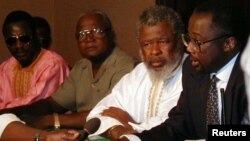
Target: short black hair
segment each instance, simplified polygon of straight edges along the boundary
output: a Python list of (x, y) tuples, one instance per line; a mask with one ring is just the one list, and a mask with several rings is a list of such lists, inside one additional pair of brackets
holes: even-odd
[(47, 20), (43, 18), (38, 16), (34, 16), (34, 18), (33, 16), (36, 28), (41, 28), (45, 29), (45, 31), (47, 35), (51, 35), (51, 29), (49, 24)]
[[(43, 48), (48, 49), (50, 47), (52, 40), (51, 33), (51, 29), (49, 24), (47, 20), (44, 18), (38, 16), (34, 16), (33, 18), (35, 23), (37, 34), (38, 37), (41, 45)], [(39, 31), (41, 32), (39, 35)]]
[(36, 35), (35, 32), (35, 24), (32, 16), (28, 13), (24, 11), (18, 10), (16, 11), (14, 11), (7, 15), (3, 24), (2, 32), (5, 37), (7, 34), (7, 26), (12, 23), (20, 22), (24, 22), (28, 24), (28, 25), (31, 29), (32, 35)]
[(213, 24), (217, 27), (218, 27), (223, 30), (226, 34), (234, 36), (238, 41), (239, 46), (242, 50), (245, 46), (247, 41), (248, 34), (246, 28), (246, 23), (243, 10), (237, 5), (230, 1), (226, 0), (208, 0), (200, 5), (194, 9), (194, 13), (200, 13), (204, 12), (213, 14), (213, 20), (212, 18)]

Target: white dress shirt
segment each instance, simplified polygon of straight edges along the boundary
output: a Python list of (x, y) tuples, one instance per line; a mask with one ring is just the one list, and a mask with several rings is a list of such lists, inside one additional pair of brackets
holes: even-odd
[(225, 92), (230, 76), (236, 60), (239, 54), (239, 53), (234, 57), (225, 65), (216, 73), (212, 73), (211, 76), (215, 74), (218, 79), (219, 79), (216, 84), (216, 86), (218, 93), (218, 98), (219, 102), (218, 100), (219, 112), (219, 118), (222, 119), (221, 117), (222, 113), (222, 107), (223, 103), (221, 103), (225, 100), (222, 100), (222, 96), (221, 89)]

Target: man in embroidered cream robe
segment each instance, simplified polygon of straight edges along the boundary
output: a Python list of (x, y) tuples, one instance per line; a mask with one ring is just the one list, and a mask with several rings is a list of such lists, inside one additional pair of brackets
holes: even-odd
[(140, 132), (144, 130), (148, 130), (164, 121), (168, 118), (168, 112), (176, 105), (182, 90), (182, 65), (187, 55), (184, 52), (183, 47), (180, 41), (181, 33), (183, 33), (184, 27), (179, 15), (173, 10), (169, 8), (158, 6), (147, 8), (141, 15), (137, 24), (137, 39), (140, 45), (141, 55), (143, 62), (137, 65), (137, 67), (131, 72), (123, 77), (112, 90), (110, 94), (100, 101), (90, 113), (86, 120), (88, 120), (96, 117), (102, 120), (99, 128), (95, 133), (91, 135), (93, 138), (99, 135), (114, 139), (118, 139), (123, 134), (133, 132)]

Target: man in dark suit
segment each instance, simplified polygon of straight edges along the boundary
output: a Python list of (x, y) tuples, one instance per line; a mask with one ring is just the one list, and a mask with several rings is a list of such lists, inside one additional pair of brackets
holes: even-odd
[[(244, 22), (241, 14), (239, 14), (240, 10), (235, 8), (227, 3), (218, 0), (216, 1), (208, 1), (197, 7), (194, 11), (189, 20), (188, 30), (188, 34), (183, 35), (183, 42), (187, 48), (187, 50), (190, 54), (183, 67), (183, 91), (176, 107), (173, 108), (169, 114), (169, 118), (162, 124), (147, 131), (133, 135), (125, 135), (120, 140), (134, 140), (151, 141), (157, 139), (157, 141), (175, 141), (189, 139), (195, 140), (198, 139), (207, 139), (208, 133), (208, 124), (241, 124), (245, 113), (247, 104), (243, 74), (239, 64), (241, 51), (245, 45), (246, 41), (246, 36), (244, 28)], [(218, 102), (216, 112), (218, 121), (209, 122), (209, 118), (212, 114), (208, 109), (210, 104), (209, 100), (210, 79), (213, 75), (217, 76), (216, 88), (215, 92), (218, 93), (218, 100), (212, 100), (212, 102)]]

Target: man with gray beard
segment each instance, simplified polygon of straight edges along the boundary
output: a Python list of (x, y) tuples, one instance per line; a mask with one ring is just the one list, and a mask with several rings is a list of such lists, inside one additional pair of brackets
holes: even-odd
[(144, 130), (148, 130), (164, 121), (168, 118), (168, 112), (176, 105), (182, 90), (182, 65), (187, 55), (184, 54), (184, 49), (181, 40), (181, 35), (184, 31), (184, 26), (179, 15), (173, 9), (161, 6), (153, 6), (144, 11), (139, 18), (137, 25), (137, 32), (136, 32), (138, 43), (139, 41), (141, 55), (143, 62), (137, 65), (137, 67), (131, 72), (122, 78), (113, 89), (111, 93), (99, 102), (90, 113), (86, 120), (94, 118), (99, 118), (101, 122), (100, 128), (93, 134), (91, 136), (101, 135), (116, 140), (123, 134), (137, 132), (141, 132)]

